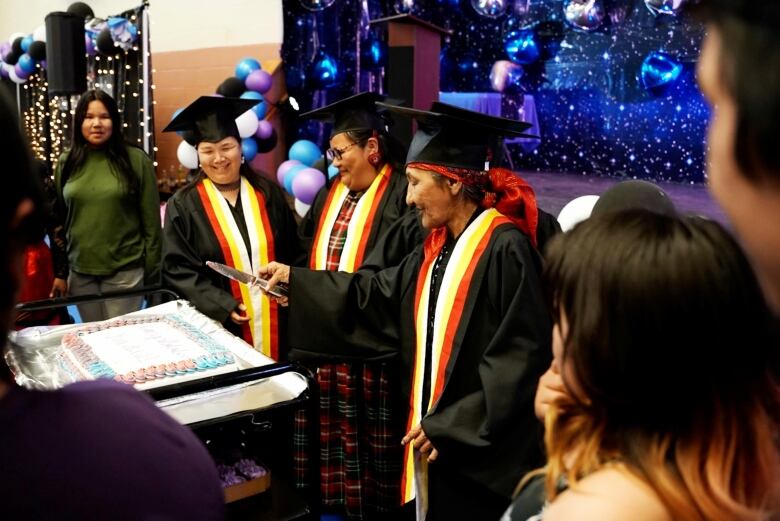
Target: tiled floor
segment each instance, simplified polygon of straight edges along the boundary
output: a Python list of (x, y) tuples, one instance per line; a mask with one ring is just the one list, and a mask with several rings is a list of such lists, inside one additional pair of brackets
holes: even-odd
[[(587, 176), (573, 174), (553, 173), (521, 172), (521, 174), (535, 190), (540, 207), (556, 217), (566, 203), (582, 195), (599, 195), (621, 179)], [(684, 213), (704, 215), (727, 225), (727, 219), (724, 213), (713, 199), (705, 186), (700, 184), (695, 185), (672, 183), (657, 183), (668, 194), (678, 209)]]

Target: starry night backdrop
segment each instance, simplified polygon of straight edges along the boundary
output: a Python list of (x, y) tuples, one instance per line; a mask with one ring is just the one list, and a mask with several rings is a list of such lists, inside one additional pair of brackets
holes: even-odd
[[(695, 83), (694, 70), (703, 35), (703, 27), (684, 12), (685, 0), (284, 0), (284, 42), (282, 48), (289, 93), (299, 101), (302, 110), (317, 107), (364, 89), (382, 90), (387, 51), (383, 26), (368, 25), (368, 20), (408, 11), (454, 32), (442, 42), (440, 91), (494, 92), (491, 71), (497, 61), (517, 58), (513, 73), (506, 76), (502, 107), (503, 116), (515, 119), (524, 94), (535, 97), (542, 142), (533, 152), (509, 145), (515, 169), (573, 173), (691, 183), (704, 181), (704, 140), (709, 111)], [(320, 125), (300, 121), (298, 136), (323, 143), (328, 131)], [(533, 40), (512, 57), (507, 52), (507, 40)], [(650, 53), (661, 51), (660, 60), (643, 66), (648, 76), (642, 81), (643, 63)], [(656, 87), (652, 80), (663, 80)]]

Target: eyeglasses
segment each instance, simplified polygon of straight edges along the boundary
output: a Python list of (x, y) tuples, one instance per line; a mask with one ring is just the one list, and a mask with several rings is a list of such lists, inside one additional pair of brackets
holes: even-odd
[(326, 150), (326, 156), (329, 161), (333, 161), (333, 160), (337, 159), (341, 160), (344, 153), (350, 148), (358, 144), (356, 143), (352, 143), (342, 148), (333, 147)]

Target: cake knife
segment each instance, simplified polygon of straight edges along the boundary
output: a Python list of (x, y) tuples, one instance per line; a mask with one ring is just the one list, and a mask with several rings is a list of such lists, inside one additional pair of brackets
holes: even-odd
[(268, 286), (267, 281), (245, 272), (243, 272), (227, 265), (211, 261), (206, 261), (206, 265), (215, 271), (224, 276), (237, 281), (243, 284), (259, 286), (263, 290), (276, 297), (288, 297), (288, 289), (287, 285), (283, 283), (279, 283), (272, 289), (268, 291)]

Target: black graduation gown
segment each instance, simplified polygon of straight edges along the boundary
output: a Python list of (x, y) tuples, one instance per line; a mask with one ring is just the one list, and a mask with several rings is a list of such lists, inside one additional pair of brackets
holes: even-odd
[[(168, 200), (163, 231), (162, 272), (164, 284), (192, 303), (200, 312), (224, 324), (230, 330), (240, 336), (240, 329), (229, 320), (229, 315), (238, 304), (231, 292), (229, 279), (217, 273), (204, 264), (208, 260), (224, 263), (225, 259), (195, 185), (191, 184), (178, 191)], [(297, 237), (295, 219), (279, 187), (262, 178), (257, 181), (266, 201), (266, 208), (273, 232), (275, 257), (279, 262), (295, 264), (301, 262), (304, 254)], [(282, 323), (279, 331), (284, 332)]]
[[(508, 506), (512, 492), (523, 474), (542, 463), (541, 423), (534, 417), (533, 402), (538, 379), (551, 362), (551, 322), (540, 285), (541, 259), (526, 236), (510, 223), (498, 226), (476, 268), (446, 374), (446, 383), (437, 405), (422, 420), (423, 428), (439, 452), (439, 459), (430, 466), (430, 519), (463, 519), (466, 512), (500, 513)], [(293, 267), (290, 278), (289, 345), (336, 358), (381, 359), (401, 354), (403, 403), (408, 405), (415, 349), (414, 304), (417, 279), (424, 253), (420, 245), (397, 266), (374, 273), (361, 270), (354, 274), (312, 271)], [(446, 498), (432, 492), (436, 490), (463, 491)]]
[(562, 232), (561, 226), (555, 217), (542, 209), (538, 209), (537, 240), (537, 246), (540, 253), (545, 254), (547, 246), (552, 238), (556, 235)]
[[(377, 242), (387, 229), (402, 217), (412, 212), (412, 208), (407, 205), (405, 201), (407, 188), (407, 181), (403, 171), (395, 168), (389, 177), (388, 185), (376, 213), (365, 250), (367, 255), (373, 250)], [(324, 186), (318, 193), (311, 207), (300, 223), (298, 229), (299, 237), (307, 252), (311, 252), (312, 243), (330, 190), (330, 186)], [(407, 242), (396, 244), (398, 262), (422, 240), (421, 236), (407, 237)], [(339, 182), (338, 178), (334, 178), (332, 182)]]

